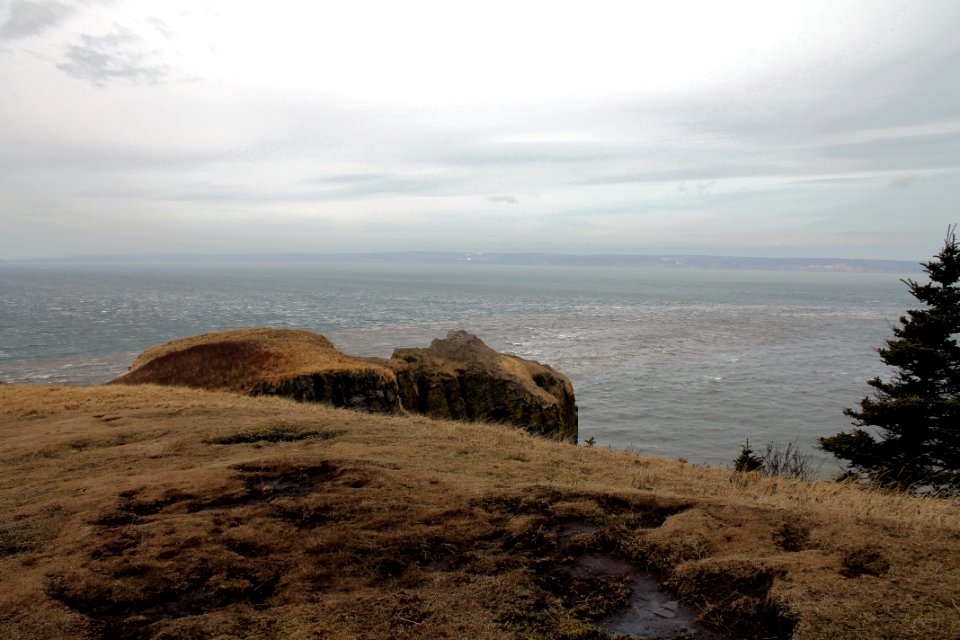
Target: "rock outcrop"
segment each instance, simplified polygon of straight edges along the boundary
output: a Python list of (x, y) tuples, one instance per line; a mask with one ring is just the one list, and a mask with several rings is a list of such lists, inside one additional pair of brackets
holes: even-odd
[(351, 357), (337, 350), (324, 336), (304, 331), (277, 329), (244, 329), (184, 338), (150, 348), (134, 361), (130, 371), (110, 384), (154, 384), (231, 391), (253, 396), (271, 395), (378, 413), (398, 414), (407, 411), (439, 418), (507, 423), (540, 435), (577, 442), (577, 410), (571, 381), (548, 366), (514, 356), (498, 353), (475, 336), (462, 331), (451, 332), (446, 339), (435, 339), (428, 348), (395, 349), (391, 359)]
[(573, 388), (568, 378), (548, 366), (514, 356), (496, 352), (475, 336), (464, 331), (453, 331), (444, 339), (435, 339), (428, 348), (408, 348), (395, 350), (390, 360), (383, 362), (395, 372), (403, 407), (436, 418), (503, 422), (523, 427), (530, 432), (576, 442), (578, 430), (578, 417)]
[(313, 402), (329, 404), (333, 406), (379, 413), (402, 414), (402, 407), (400, 403), (396, 379), (391, 379), (380, 371), (339, 371), (325, 371), (296, 376), (273, 383), (262, 382), (250, 391), (251, 396), (270, 395), (290, 398), (302, 402)]

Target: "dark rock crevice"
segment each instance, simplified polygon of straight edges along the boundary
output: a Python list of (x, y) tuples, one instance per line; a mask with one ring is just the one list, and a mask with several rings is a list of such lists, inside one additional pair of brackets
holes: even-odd
[(373, 371), (328, 371), (289, 378), (276, 383), (262, 383), (251, 389), (250, 396), (270, 395), (290, 398), (302, 402), (312, 402), (329, 404), (333, 406), (379, 413), (398, 414), (402, 412), (396, 379)]

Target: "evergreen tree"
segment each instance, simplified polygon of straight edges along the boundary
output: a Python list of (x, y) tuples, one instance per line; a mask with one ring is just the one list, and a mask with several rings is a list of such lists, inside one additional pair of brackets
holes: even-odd
[(742, 446), (740, 454), (734, 461), (734, 469), (738, 472), (744, 472), (761, 471), (764, 467), (764, 460), (759, 456), (755, 454), (749, 443), (748, 438)]
[(898, 370), (888, 382), (875, 377), (867, 383), (876, 390), (860, 401), (860, 410), (846, 409), (844, 413), (853, 418), (856, 427), (874, 427), (872, 433), (860, 428), (819, 439), (820, 447), (848, 463), (848, 475), (865, 478), (885, 487), (906, 490), (934, 490), (952, 494), (960, 493), (960, 311), (960, 250), (953, 225), (948, 230), (943, 248), (933, 261), (922, 264), (931, 281), (922, 285), (911, 279), (904, 280), (911, 294), (927, 308), (907, 311), (893, 331), (894, 335), (878, 352), (883, 362)]

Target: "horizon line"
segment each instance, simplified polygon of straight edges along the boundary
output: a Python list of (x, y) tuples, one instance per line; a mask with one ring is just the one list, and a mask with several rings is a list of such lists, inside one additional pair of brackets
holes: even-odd
[(769, 257), (680, 253), (586, 253), (540, 252), (434, 251), (411, 250), (407, 251), (294, 252), (243, 252), (221, 253), (171, 252), (124, 254), (96, 254), (50, 257), (0, 259), (1, 264), (79, 262), (152, 262), (189, 259), (199, 262), (237, 262), (241, 261), (264, 262), (367, 262), (388, 263), (393, 262), (439, 264), (483, 264), (513, 266), (602, 266), (680, 268), (746, 268), (777, 267), (781, 269), (827, 271), (922, 271), (922, 261), (880, 258), (806, 257)]

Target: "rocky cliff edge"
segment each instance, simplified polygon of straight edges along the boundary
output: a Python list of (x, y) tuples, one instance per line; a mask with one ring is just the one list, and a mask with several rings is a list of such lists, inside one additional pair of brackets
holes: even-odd
[(573, 388), (568, 378), (546, 365), (495, 351), (475, 336), (464, 331), (453, 331), (444, 339), (435, 339), (428, 348), (403, 348), (395, 350), (390, 360), (383, 362), (395, 373), (403, 406), (411, 411), (442, 419), (481, 420), (520, 425), (531, 432), (573, 442), (577, 441), (578, 417)]
[(523, 428), (535, 434), (577, 442), (577, 411), (572, 384), (563, 374), (536, 362), (496, 352), (473, 335), (463, 331), (450, 332), (446, 339), (435, 339), (428, 348), (396, 349), (390, 359), (353, 357), (339, 351), (322, 335), (300, 330), (257, 328), (205, 334), (176, 340), (150, 348), (133, 361), (130, 371), (110, 384), (154, 384), (231, 391), (253, 396), (271, 395), (379, 413), (398, 414), (407, 411), (440, 418), (502, 422)]

